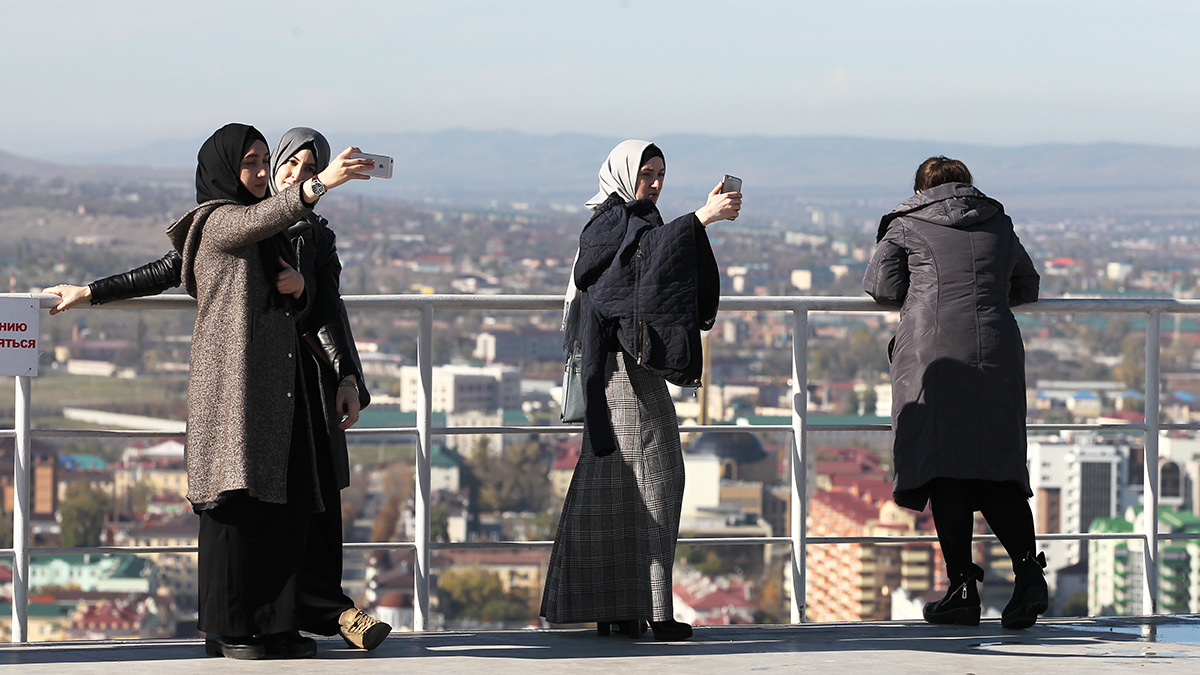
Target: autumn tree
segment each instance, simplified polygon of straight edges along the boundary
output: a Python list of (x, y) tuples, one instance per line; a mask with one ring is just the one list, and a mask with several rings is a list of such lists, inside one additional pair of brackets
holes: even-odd
[(104, 522), (104, 516), (112, 507), (110, 497), (102, 491), (94, 490), (84, 483), (72, 483), (67, 490), (66, 497), (60, 505), (61, 523), (61, 542), (64, 547), (92, 547), (100, 545)]
[(549, 477), (550, 455), (536, 440), (510, 445), (499, 455), (492, 454), (482, 445), (472, 454), (467, 463), (476, 494), (475, 500), (481, 511), (542, 511), (549, 505), (552, 490)]
[(527, 621), (536, 617), (536, 612), (531, 605), (528, 594), (514, 588), (510, 593), (505, 593), (499, 576), (494, 573), (476, 568), (448, 569), (438, 577), (439, 606), (448, 618), (493, 623)]

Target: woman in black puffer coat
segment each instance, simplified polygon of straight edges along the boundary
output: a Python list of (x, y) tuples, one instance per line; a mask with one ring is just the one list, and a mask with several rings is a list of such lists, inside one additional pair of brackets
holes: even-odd
[(742, 194), (714, 187), (702, 208), (665, 223), (656, 206), (666, 173), (664, 154), (652, 143), (631, 138), (613, 149), (599, 171), (600, 191), (586, 204), (594, 213), (582, 232), (569, 288), (565, 330), (581, 342), (586, 418), (582, 452), (566, 495), (548, 567), (540, 614), (553, 624), (596, 622), (599, 635), (609, 635), (613, 626), (638, 638), (647, 619), (656, 640), (682, 640), (692, 636), (692, 626), (674, 620), (672, 575), (684, 488), (684, 467), (676, 413), (666, 383), (698, 386), (702, 361), (699, 344), (700, 331), (713, 327), (719, 299), (719, 272), (705, 229), (709, 224), (738, 216)]
[(901, 321), (890, 348), (894, 442), (894, 499), (898, 505), (919, 511), (930, 503), (951, 584), (943, 600), (926, 605), (924, 615), (928, 622), (978, 625), (981, 605), (975, 584), (983, 570), (971, 562), (970, 550), (974, 511), (981, 512), (1012, 558), (1017, 588), (1002, 617), (1005, 628), (1027, 628), (1048, 608), (1043, 556), (1037, 556), (1026, 459), (1024, 351), (1020, 332), (1010, 307), (1037, 300), (1039, 277), (1001, 204), (974, 189), (968, 168), (959, 161), (937, 156), (924, 161), (915, 175), (915, 195), (882, 218), (877, 237), (877, 246), (864, 279), (864, 288), (879, 304), (901, 308)]

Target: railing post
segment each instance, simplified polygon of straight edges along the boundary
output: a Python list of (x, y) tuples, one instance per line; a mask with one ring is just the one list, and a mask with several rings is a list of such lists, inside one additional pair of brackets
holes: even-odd
[(431, 304), (422, 304), (420, 311), (417, 358), (420, 382), (417, 417), (418, 440), (416, 450), (415, 546), (414, 583), (414, 632), (428, 629), (430, 601), (430, 510), (431, 486), (432, 410), (432, 365), (433, 352), (432, 348), (433, 308)]
[(28, 642), (29, 547), (31, 503), (30, 495), (31, 437), (31, 377), (17, 375), (15, 394), (15, 420), (14, 475), (15, 493), (13, 517), (13, 550), (12, 632), (11, 641), (15, 643)]
[(1158, 447), (1159, 441), (1160, 409), (1159, 401), (1160, 329), (1161, 311), (1156, 309), (1149, 312), (1146, 331), (1145, 374), (1145, 415), (1146, 433), (1144, 441), (1144, 470), (1143, 527), (1145, 535), (1142, 610), (1144, 615), (1157, 614), (1158, 585), (1157, 581), (1159, 553), (1158, 545), (1159, 459)]
[(807, 474), (806, 466), (807, 448), (806, 428), (807, 416), (807, 307), (793, 310), (792, 415), (793, 440), (790, 460), (791, 474), (790, 516), (792, 547), (792, 572), (791, 623), (802, 623), (805, 618), (806, 590)]

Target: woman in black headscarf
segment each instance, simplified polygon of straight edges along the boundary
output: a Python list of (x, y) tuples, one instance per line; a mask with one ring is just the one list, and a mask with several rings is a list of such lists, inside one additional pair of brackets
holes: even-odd
[[(350, 483), (345, 431), (357, 421), (359, 411), (371, 402), (339, 289), (341, 266), (337, 253), (335, 236), (325, 219), (312, 212), (286, 229), (289, 251), (294, 251), (295, 268), (278, 259), (275, 286), (281, 297), (306, 289), (310, 301), (301, 313), (297, 328), (304, 338), (300, 347), (316, 450), (316, 468), (325, 510), (311, 514), (309, 545), (305, 549), (303, 593), (301, 599), (301, 630), (328, 635), (340, 633), (349, 646), (370, 650), (380, 645), (392, 628), (358, 609), (342, 589), (343, 534), (341, 527), (340, 491)], [(174, 249), (160, 259), (124, 273), (97, 280), (85, 286), (58, 285), (44, 290), (63, 298), (52, 315), (88, 301), (94, 305), (118, 300), (156, 294), (181, 284), (182, 259)], [(280, 138), (271, 157), (271, 191), (272, 195), (313, 177), (328, 166), (331, 152), (326, 138), (314, 129), (296, 126)], [(266, 266), (275, 249), (260, 256)], [(209, 193), (206, 189), (198, 198), (203, 200)]]
[(320, 476), (312, 410), (302, 364), (298, 322), (310, 307), (311, 295), (303, 286), (282, 294), (276, 286), (280, 272), (297, 267), (296, 255), (283, 231), (306, 216), (323, 192), (352, 179), (366, 179), (360, 172), (373, 166), (369, 160), (349, 158), (355, 148), (346, 149), (324, 171), (265, 200), (270, 178), (266, 141), (254, 128), (231, 123), (214, 133), (199, 150), (196, 180), (199, 205), (166, 231), (181, 260), (181, 280), (199, 303), (192, 344), (189, 382), (187, 453), (189, 500), (201, 518), (199, 548), (199, 628), (207, 634), (206, 653), (234, 658), (301, 657), (315, 654), (315, 641), (300, 636), (306, 580), (303, 571), (314, 514), (327, 508)]

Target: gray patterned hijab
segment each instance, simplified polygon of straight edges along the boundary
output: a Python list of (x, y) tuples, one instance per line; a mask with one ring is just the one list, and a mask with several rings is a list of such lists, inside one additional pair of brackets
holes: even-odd
[(308, 127), (296, 127), (285, 132), (278, 142), (273, 152), (271, 161), (270, 194), (275, 195), (278, 191), (275, 184), (275, 177), (279, 169), (285, 162), (302, 149), (310, 149), (314, 153), (317, 172), (323, 171), (328, 165), (330, 160), (330, 146), (327, 140), (320, 132)]
[(614, 192), (627, 202), (635, 200), (637, 178), (641, 167), (652, 157), (663, 157), (661, 150), (651, 142), (636, 139), (624, 140), (612, 149), (599, 171), (599, 192), (586, 202), (585, 206), (593, 211)]

